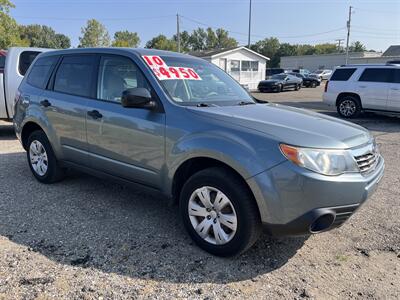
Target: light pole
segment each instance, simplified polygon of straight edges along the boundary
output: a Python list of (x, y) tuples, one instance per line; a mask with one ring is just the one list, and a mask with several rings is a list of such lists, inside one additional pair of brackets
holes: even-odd
[(252, 0), (250, 0), (249, 13), (249, 20), (248, 35), (248, 48), (250, 48), (251, 42), (251, 23), (252, 7)]

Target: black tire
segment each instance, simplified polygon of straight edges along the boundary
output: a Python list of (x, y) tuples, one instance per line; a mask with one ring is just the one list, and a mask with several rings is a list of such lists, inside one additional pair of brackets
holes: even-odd
[[(261, 221), (257, 205), (251, 193), (246, 185), (238, 176), (228, 169), (214, 167), (200, 171), (189, 178), (183, 187), (180, 198), (180, 212), (185, 227), (191, 237), (199, 247), (208, 252), (215, 255), (224, 257), (236, 255), (244, 252), (252, 246), (258, 238), (261, 231)], [(229, 199), (233, 205), (237, 218), (237, 224), (236, 231), (231, 240), (224, 244), (218, 245), (209, 242), (198, 235), (190, 220), (188, 208), (191, 195), (195, 190), (205, 186), (215, 188), (224, 193)]]
[(278, 85), (277, 89), (277, 93), (283, 92), (284, 91), (284, 87), (281, 83), (280, 85)]
[(354, 96), (348, 95), (350, 96), (344, 96), (338, 100), (337, 105), (337, 111), (340, 116), (344, 118), (356, 118), (361, 112), (362, 108), (358, 98)]
[(296, 84), (294, 90), (296, 91), (300, 90), (301, 86), (300, 84)]
[[(38, 130), (31, 133), (28, 139), (27, 148), (27, 158), (29, 166), (32, 172), (35, 177), (39, 182), (47, 184), (52, 183), (59, 181), (63, 179), (65, 175), (65, 170), (59, 166), (56, 157), (48, 139), (45, 133), (42, 130)], [(35, 170), (31, 161), (31, 144), (37, 140), (43, 147), (47, 156), (47, 171), (43, 174), (39, 174)]]
[(316, 82), (311, 82), (311, 86), (312, 88), (316, 88), (317, 85)]

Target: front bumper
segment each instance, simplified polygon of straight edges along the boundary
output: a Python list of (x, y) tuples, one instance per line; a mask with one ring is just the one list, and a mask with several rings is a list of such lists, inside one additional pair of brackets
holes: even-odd
[[(380, 161), (373, 172), (366, 176), (359, 174), (345, 174), (338, 176), (327, 176), (315, 173), (299, 167), (288, 161), (282, 163), (269, 170), (259, 174), (247, 180), (247, 181), (255, 196), (260, 212), (262, 222), (271, 235), (280, 236), (286, 236), (313, 233), (332, 229), (341, 225), (373, 194), (384, 173), (384, 160), (380, 156)], [(320, 230), (313, 229), (319, 218), (330, 215), (330, 223)]]
[(265, 85), (263, 86), (258, 86), (258, 91), (263, 92), (271, 92), (278, 91), (280, 90), (280, 86), (278, 85)]

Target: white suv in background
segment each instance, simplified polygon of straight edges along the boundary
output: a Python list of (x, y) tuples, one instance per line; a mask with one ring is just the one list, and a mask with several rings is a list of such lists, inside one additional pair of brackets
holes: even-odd
[(330, 106), (336, 106), (339, 115), (345, 118), (349, 118), (356, 117), (362, 111), (369, 111), (395, 113), (400, 113), (400, 65), (388, 64), (373, 65), (348, 65), (336, 68), (330, 79), (326, 84), (323, 97), (323, 101)]

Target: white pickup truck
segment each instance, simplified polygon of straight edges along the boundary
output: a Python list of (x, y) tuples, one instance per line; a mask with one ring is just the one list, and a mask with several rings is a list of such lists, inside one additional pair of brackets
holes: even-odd
[(0, 51), (0, 119), (7, 120), (11, 120), (14, 113), (13, 109), (15, 96), (17, 90), (27, 70), (37, 55), (43, 52), (52, 50), (53, 49), (33, 48), (12, 47), (7, 50), (9, 51)]

